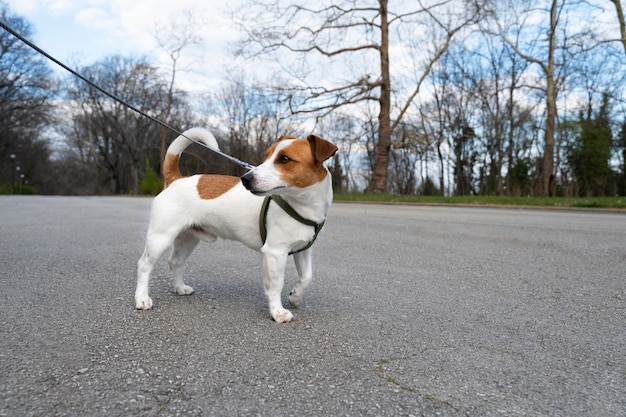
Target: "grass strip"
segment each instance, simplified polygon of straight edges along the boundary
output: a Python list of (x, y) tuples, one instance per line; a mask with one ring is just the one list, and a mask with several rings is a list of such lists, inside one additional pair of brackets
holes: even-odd
[(355, 202), (400, 203), (410, 204), (471, 205), (519, 206), (569, 208), (588, 208), (611, 209), (626, 209), (626, 197), (604, 197), (576, 198), (554, 197), (550, 198), (544, 197), (517, 197), (495, 196), (465, 196), (451, 197), (429, 196), (408, 196), (385, 194), (374, 194), (353, 193), (349, 194), (334, 194), (334, 201)]

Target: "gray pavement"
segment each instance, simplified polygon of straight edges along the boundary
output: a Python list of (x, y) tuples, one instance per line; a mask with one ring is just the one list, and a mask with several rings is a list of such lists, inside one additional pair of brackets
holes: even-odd
[[(174, 295), (165, 259), (157, 265), (150, 290), (156, 307), (150, 311), (135, 311), (133, 301), (136, 262), (142, 251), (151, 199), (119, 197), (78, 197), (0, 196), (0, 416), (437, 416), (626, 416), (626, 214), (591, 212), (422, 206), (335, 204), (315, 249), (315, 279), (292, 323), (279, 325), (270, 320), (262, 291), (260, 255), (232, 241), (200, 245), (189, 261), (187, 276), (196, 293), (188, 298)], [(289, 262), (287, 287), (295, 281), (295, 267)]]

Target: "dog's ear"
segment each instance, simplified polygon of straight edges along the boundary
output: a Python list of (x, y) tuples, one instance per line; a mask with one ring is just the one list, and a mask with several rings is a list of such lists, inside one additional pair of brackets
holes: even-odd
[(333, 144), (326, 140), (314, 135), (309, 135), (307, 138), (312, 150), (312, 152), (318, 162), (322, 162), (330, 158), (337, 152), (338, 148)]

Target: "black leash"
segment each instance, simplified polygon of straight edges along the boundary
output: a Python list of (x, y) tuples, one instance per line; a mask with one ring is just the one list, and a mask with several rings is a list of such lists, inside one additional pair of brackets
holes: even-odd
[(110, 98), (138, 113), (138, 114), (183, 137), (214, 152), (247, 170), (253, 169), (254, 166), (246, 162), (244, 162), (217, 149), (212, 148), (201, 142), (188, 137), (176, 129), (165, 123), (151, 116), (123, 100), (100, 87), (84, 76), (70, 68), (41, 49), (31, 42), (26, 39), (11, 28), (4, 21), (0, 20), (0, 26), (19, 40), (50, 60)]

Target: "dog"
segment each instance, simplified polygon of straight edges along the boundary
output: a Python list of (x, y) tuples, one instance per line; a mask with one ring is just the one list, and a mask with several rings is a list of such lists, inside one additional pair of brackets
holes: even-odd
[[(200, 174), (187, 177), (181, 175), (178, 164), (183, 151), (192, 143), (187, 137), (219, 150), (216, 139), (209, 131), (202, 128), (191, 128), (175, 139), (168, 148), (163, 165), (165, 189), (153, 199), (144, 251), (138, 262), (135, 301), (137, 309), (146, 310), (152, 308), (153, 302), (149, 295), (150, 274), (156, 262), (168, 248), (172, 248), (169, 262), (176, 294), (189, 296), (195, 290), (184, 282), (182, 268), (185, 261), (200, 241), (213, 242), (220, 238), (238, 241), (262, 254), (265, 293), (271, 317), (277, 322), (290, 322), (294, 315), (283, 307), (281, 300), (287, 258), (292, 252), (299, 279), (289, 295), (290, 305), (297, 307), (312, 279), (312, 251), (310, 247), (325, 219), (333, 199), (331, 173), (323, 164), (339, 150), (335, 145), (315, 135), (310, 135), (305, 139), (298, 139), (294, 136), (282, 136), (266, 151), (264, 162), (244, 174), (241, 178), (234, 176)], [(261, 210), (266, 211), (266, 218), (262, 219)], [(266, 195), (278, 200), (265, 200)], [(290, 207), (278, 205), (279, 201)]]

